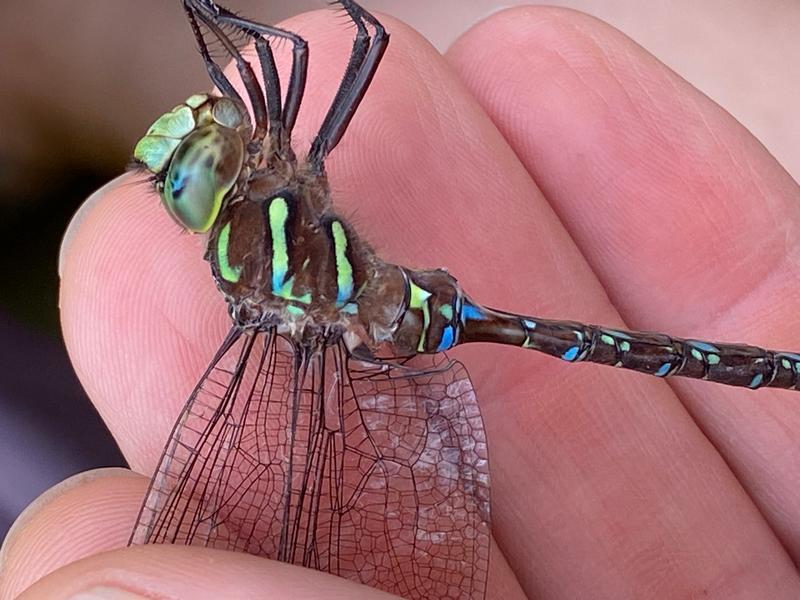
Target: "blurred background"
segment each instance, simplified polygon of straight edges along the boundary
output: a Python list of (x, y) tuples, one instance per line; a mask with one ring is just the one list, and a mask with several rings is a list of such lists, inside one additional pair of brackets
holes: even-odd
[[(74, 473), (97, 466), (125, 465), (124, 460), (78, 383), (60, 337), (57, 303), (58, 287), (57, 262), (60, 239), (72, 214), (92, 191), (124, 170), (135, 142), (157, 116), (195, 92), (210, 88), (178, 0), (3, 0), (3, 17), (0, 21), (0, 69), (3, 81), (0, 96), (0, 282), (0, 540), (21, 510), (45, 489)], [(759, 138), (796, 179), (800, 181), (800, 117), (797, 113), (800, 83), (796, 65), (800, 64), (800, 1), (781, 0), (549, 0), (554, 4), (578, 9), (598, 17), (621, 29), (733, 114)], [(523, 3), (489, 0), (363, 0), (369, 9), (390, 14), (412, 24), (442, 52), (471, 24), (506, 6)], [(325, 7), (324, 0), (229, 0), (229, 7), (262, 21), (274, 22), (303, 11)], [(345, 27), (341, 19), (331, 25)]]

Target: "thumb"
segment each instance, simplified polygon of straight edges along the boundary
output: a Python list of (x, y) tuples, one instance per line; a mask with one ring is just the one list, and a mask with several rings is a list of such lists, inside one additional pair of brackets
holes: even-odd
[(68, 565), (46, 576), (19, 596), (19, 600), (58, 599), (85, 600), (133, 600), (149, 598), (236, 599), (259, 598), (303, 600), (320, 598), (389, 599), (395, 596), (317, 571), (239, 553), (190, 546), (148, 545), (118, 549), (91, 556)]

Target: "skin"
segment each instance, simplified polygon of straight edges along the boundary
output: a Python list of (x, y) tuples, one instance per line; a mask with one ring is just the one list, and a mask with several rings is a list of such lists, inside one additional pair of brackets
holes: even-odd
[[(525, 313), (791, 349), (800, 337), (797, 318), (800, 189), (756, 140), (728, 114), (615, 29), (576, 12), (530, 7), (499, 13), (465, 34), (443, 58), (409, 28), (385, 18), (393, 38), (381, 69), (348, 133), (328, 163), (336, 205), (386, 259), (417, 267), (446, 266), (479, 302)], [(737, 390), (694, 381), (665, 381), (597, 366), (575, 366), (515, 348), (477, 346), (453, 352), (469, 367), (482, 407), (491, 449), (494, 535), (488, 597), (583, 598), (797, 598), (800, 594), (800, 502), (800, 404), (794, 392)], [(151, 473), (181, 404), (229, 326), (224, 307), (202, 259), (203, 240), (178, 231), (140, 176), (125, 176), (98, 193), (82, 212), (63, 249), (61, 309), (65, 336), (77, 372), (136, 473)], [(123, 548), (148, 480), (143, 475), (115, 469), (86, 475), (50, 491), (19, 519), (0, 556), (0, 598), (64, 598), (89, 589), (157, 597), (370, 597), (382, 594), (329, 576), (243, 555), (180, 547)], [(311, 46), (310, 85), (294, 140), (310, 141), (340, 76), (350, 40), (320, 11), (284, 23), (307, 38)]]

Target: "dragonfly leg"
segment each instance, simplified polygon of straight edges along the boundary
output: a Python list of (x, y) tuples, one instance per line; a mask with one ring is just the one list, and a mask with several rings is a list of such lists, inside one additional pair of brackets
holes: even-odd
[[(281, 130), (290, 138), (304, 93), (307, 76), (308, 54), (308, 43), (297, 34), (278, 28), (262, 24), (236, 15), (220, 7), (219, 21), (236, 27), (255, 38), (257, 52), (264, 76), (268, 106), (270, 114), (270, 130), (273, 136), (280, 137)], [(281, 108), (281, 86), (270, 44), (266, 36), (289, 40), (293, 46), (293, 60), (285, 102)]]
[(348, 361), (352, 360), (385, 371), (396, 371), (406, 377), (413, 377), (431, 375), (449, 370), (453, 365), (454, 361), (448, 359), (433, 369), (423, 371), (416, 368), (408, 366), (406, 363), (414, 359), (416, 356), (380, 357), (376, 357), (369, 349), (364, 346), (360, 346), (351, 350), (347, 350), (346, 355)]
[[(252, 106), (255, 119), (255, 126), (253, 134), (253, 141), (259, 142), (265, 138), (268, 128), (269, 117), (267, 111), (266, 101), (253, 70), (249, 63), (245, 60), (235, 45), (216, 23), (219, 18), (220, 9), (214, 3), (201, 0), (183, 0), (183, 4), (199, 46), (200, 51), (210, 77), (223, 94), (241, 101), (241, 97), (210, 54), (207, 43), (199, 25), (198, 20), (202, 22), (222, 44), (235, 61)], [(260, 151), (261, 143), (255, 146)]]
[[(314, 141), (309, 152), (309, 162), (318, 171), (323, 171), (323, 162), (328, 153), (337, 145), (347, 128), (358, 106), (365, 95), (389, 42), (389, 36), (379, 21), (362, 7), (352, 0), (338, 0), (357, 27), (357, 33), (346, 70), (333, 102)], [(375, 31), (374, 37), (370, 38), (366, 24), (371, 25)]]

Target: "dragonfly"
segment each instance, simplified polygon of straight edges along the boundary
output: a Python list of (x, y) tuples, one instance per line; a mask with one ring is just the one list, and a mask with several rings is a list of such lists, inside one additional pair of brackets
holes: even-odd
[[(166, 210), (184, 231), (207, 235), (206, 257), (233, 324), (177, 419), (144, 499), (130, 542), (196, 544), (245, 552), (321, 570), (410, 598), (484, 598), (486, 590), (490, 539), (490, 484), (487, 440), (475, 392), (464, 365), (446, 356), (449, 349), (468, 343), (504, 344), (541, 352), (570, 363), (593, 362), (665, 378), (679, 376), (753, 389), (769, 387), (797, 390), (800, 373), (800, 355), (740, 344), (720, 343), (515, 314), (481, 305), (444, 269), (416, 269), (385, 262), (334, 208), (324, 164), (347, 130), (387, 50), (390, 35), (374, 16), (353, 0), (337, 0), (357, 29), (350, 56), (336, 95), (306, 155), (298, 159), (291, 136), (305, 92), (309, 45), (298, 34), (240, 16), (210, 0), (181, 0), (216, 94), (197, 94), (158, 118), (133, 150), (136, 168), (149, 174)], [(291, 46), (292, 62), (284, 92), (274, 57), (275, 42)], [(221, 47), (235, 65), (245, 98), (226, 74), (211, 49)], [(255, 60), (244, 58), (241, 41), (254, 46)]]

